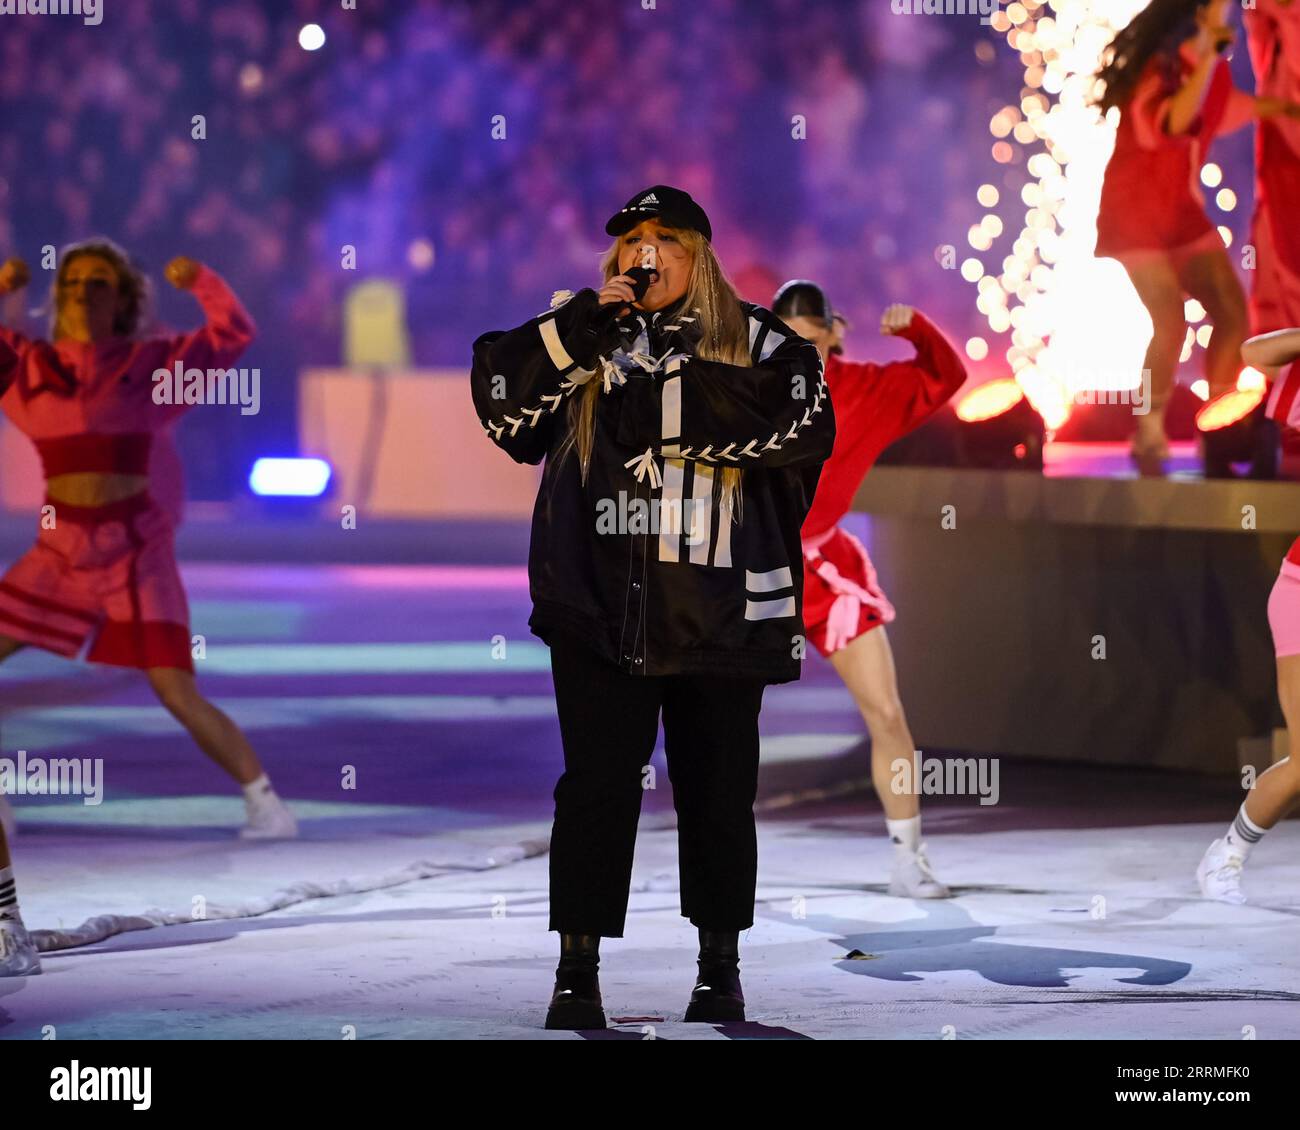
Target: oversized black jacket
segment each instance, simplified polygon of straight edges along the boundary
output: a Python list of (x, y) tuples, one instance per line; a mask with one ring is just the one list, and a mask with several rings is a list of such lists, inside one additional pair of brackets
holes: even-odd
[[(798, 679), (804, 647), (801, 527), (835, 436), (834, 417), (817, 350), (764, 308), (742, 303), (749, 324), (752, 368), (696, 358), (697, 328), (680, 304), (651, 314), (637, 311), (601, 328), (597, 292), (584, 289), (514, 330), (486, 333), (475, 341), (471, 383), (475, 408), (487, 436), (518, 462), (535, 464), (548, 457), (533, 516), (529, 562), (532, 631), (547, 643), (556, 629), (576, 634), (631, 675), (730, 674), (779, 683)], [(589, 476), (583, 485), (576, 447), (556, 456), (569, 431), (569, 405), (589, 379), (601, 382)], [(730, 521), (723, 521), (720, 505), (722, 467), (741, 468), (741, 501)]]

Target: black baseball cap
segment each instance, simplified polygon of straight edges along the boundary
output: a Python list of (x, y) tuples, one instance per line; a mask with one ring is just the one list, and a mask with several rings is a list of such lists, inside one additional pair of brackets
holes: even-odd
[(817, 284), (805, 279), (789, 280), (778, 289), (772, 300), (772, 312), (780, 318), (805, 316), (822, 321), (827, 327), (831, 326), (836, 315), (824, 291)]
[(698, 231), (709, 241), (712, 237), (711, 223), (701, 206), (685, 191), (667, 185), (656, 185), (638, 193), (617, 213), (607, 222), (605, 230), (608, 235), (617, 236), (629, 231), (647, 218), (656, 217), (667, 226)]

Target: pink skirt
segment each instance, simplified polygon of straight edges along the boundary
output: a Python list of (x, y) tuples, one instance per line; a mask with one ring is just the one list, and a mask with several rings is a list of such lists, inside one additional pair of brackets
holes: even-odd
[(1285, 561), (1270, 594), (1267, 608), (1268, 618), (1277, 658), (1300, 654), (1300, 567)]
[(146, 493), (108, 506), (85, 508), (47, 500), (46, 507), (53, 507), (53, 528), (41, 528), (36, 544), (0, 578), (0, 634), (71, 658), (89, 644), (89, 662), (145, 669), (167, 667), (193, 671), (188, 606), (175, 559), (173, 523), (160, 505)]

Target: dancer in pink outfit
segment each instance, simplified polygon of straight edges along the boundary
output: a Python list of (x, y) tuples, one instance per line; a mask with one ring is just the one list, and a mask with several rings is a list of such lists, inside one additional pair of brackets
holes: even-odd
[[(176, 563), (172, 511), (149, 491), (153, 440), (187, 409), (156, 394), (158, 369), (228, 369), (252, 340), (255, 325), (218, 274), (191, 259), (177, 258), (166, 269), (170, 283), (195, 295), (207, 316), (204, 327), (186, 335), (136, 338), (147, 286), (124, 252), (108, 241), (93, 241), (64, 250), (55, 283), (52, 343), (34, 339), (0, 326), (0, 410), (35, 443), (44, 467), (47, 494), (36, 544), (0, 578), (0, 662), (28, 644), (71, 658), (86, 650), (89, 662), (143, 669), (163, 705), (182, 723), (202, 750), (243, 786), (249, 815), (243, 838), (279, 838), (296, 835), (296, 822), (272, 788), (253, 749), (233, 721), (199, 693), (195, 681), (187, 600)], [(0, 268), (0, 295), (22, 288), (29, 279), (25, 263), (12, 259)]]

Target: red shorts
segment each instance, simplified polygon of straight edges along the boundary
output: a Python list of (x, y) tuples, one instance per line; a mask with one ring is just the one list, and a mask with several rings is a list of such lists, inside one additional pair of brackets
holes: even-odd
[(862, 542), (842, 527), (837, 526), (821, 535), (804, 541), (804, 592), (803, 613), (807, 637), (825, 658), (873, 628), (894, 621), (895, 610), (879, 586), (874, 567)]
[(0, 634), (69, 657), (76, 657), (90, 640), (89, 662), (145, 669), (165, 666), (193, 671), (188, 606), (175, 559), (173, 525), (164, 510), (146, 493), (108, 506), (88, 508), (53, 502), (53, 529), (42, 528), (35, 546), (12, 566), (0, 581)]

